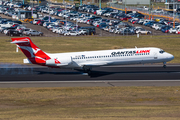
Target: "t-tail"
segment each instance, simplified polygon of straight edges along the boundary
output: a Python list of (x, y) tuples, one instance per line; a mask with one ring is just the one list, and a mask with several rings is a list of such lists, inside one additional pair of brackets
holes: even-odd
[(46, 64), (46, 60), (52, 59), (46, 54), (48, 53), (46, 53), (40, 49), (33, 43), (29, 37), (23, 37), (21, 38), (12, 38), (11, 37), (12, 41), (11, 43), (15, 43), (21, 51), (25, 54), (29, 61), (33, 64), (45, 65)]

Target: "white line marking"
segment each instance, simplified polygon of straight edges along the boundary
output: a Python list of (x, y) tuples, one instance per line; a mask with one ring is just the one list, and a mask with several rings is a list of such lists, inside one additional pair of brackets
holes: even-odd
[(180, 80), (102, 80), (100, 81), (23, 81), (9, 82), (0, 82), (0, 84), (31, 84), (38, 83), (36, 84), (41, 83), (103, 83), (108, 82), (112, 83), (117, 82), (121, 83), (122, 82), (180, 82)]

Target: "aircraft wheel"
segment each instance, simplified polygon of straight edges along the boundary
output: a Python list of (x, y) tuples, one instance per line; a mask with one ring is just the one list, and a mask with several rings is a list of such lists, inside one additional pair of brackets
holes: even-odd
[(166, 68), (168, 66), (164, 65), (163, 64), (163, 68)]
[(163, 62), (163, 68), (166, 68), (166, 62)]
[(88, 76), (91, 76), (92, 73), (90, 69), (88, 72)]
[(92, 72), (91, 73), (91, 68), (87, 67), (88, 66), (83, 66), (83, 69), (84, 73), (88, 73), (89, 77), (90, 76)]

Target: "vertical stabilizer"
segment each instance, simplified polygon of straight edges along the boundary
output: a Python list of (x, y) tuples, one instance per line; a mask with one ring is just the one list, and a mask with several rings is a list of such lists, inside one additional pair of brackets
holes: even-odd
[(35, 64), (39, 64), (44, 65), (47, 59), (48, 61), (50, 58), (45, 52), (40, 49), (33, 43), (29, 37), (22, 37), (20, 38), (12, 38), (11, 37), (12, 41), (11, 43), (15, 43), (18, 47), (26, 56), (31, 62), (31, 63)]

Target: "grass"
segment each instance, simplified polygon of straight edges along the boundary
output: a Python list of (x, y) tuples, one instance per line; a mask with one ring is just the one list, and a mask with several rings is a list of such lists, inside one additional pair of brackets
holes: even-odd
[(119, 119), (122, 120), (139, 120), (143, 119), (164, 120), (170, 120), (177, 119), (180, 117), (179, 113), (180, 109), (180, 87), (176, 87), (171, 87), (91, 87), (59, 88), (20, 88), (0, 89), (0, 119), (23, 120), (39, 120), (46, 119), (57, 120), (55, 119), (67, 120), (71, 119), (72, 120), (110, 120), (108, 119), (115, 120)]
[[(90, 36), (70, 37), (31, 37), (32, 41), (41, 49), (46, 52), (51, 53), (58, 53), (69, 52), (82, 51), (103, 50), (109, 49), (124, 48), (134, 48), (135, 46), (140, 47), (157, 47), (163, 49), (168, 52), (174, 55), (175, 59), (169, 62), (172, 63), (180, 63), (180, 53), (179, 55), (180, 47), (180, 42), (179, 37), (178, 35), (162, 36), (149, 36), (143, 35), (145, 36), (140, 36), (140, 39), (135, 36), (113, 36), (109, 37), (105, 36), (106, 37), (94, 36)], [(3, 63), (7, 62), (8, 63), (22, 63), (23, 58), (26, 58), (24, 54), (19, 50), (18, 54), (16, 51), (16, 45), (10, 43), (10, 37), (1, 37), (0, 40), (1, 44), (0, 45), (0, 62)]]

